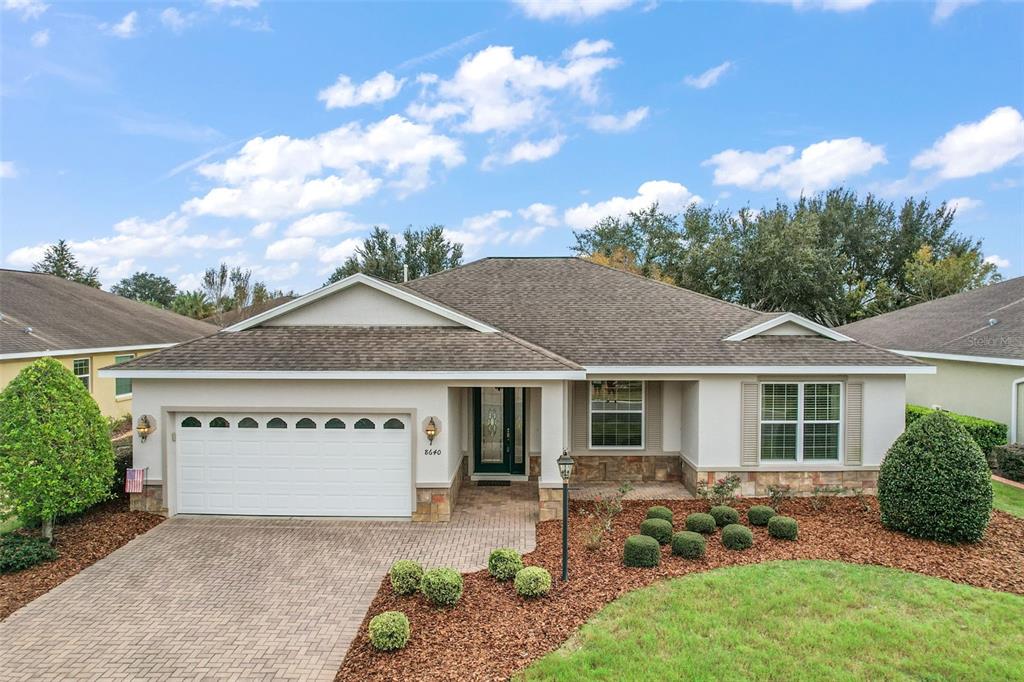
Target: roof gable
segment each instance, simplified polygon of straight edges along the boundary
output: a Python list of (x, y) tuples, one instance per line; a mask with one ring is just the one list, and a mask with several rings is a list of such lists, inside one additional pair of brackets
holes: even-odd
[(817, 336), (841, 342), (853, 341), (850, 337), (793, 313), (785, 313), (763, 321), (739, 331), (725, 338), (726, 341), (741, 341), (758, 336)]

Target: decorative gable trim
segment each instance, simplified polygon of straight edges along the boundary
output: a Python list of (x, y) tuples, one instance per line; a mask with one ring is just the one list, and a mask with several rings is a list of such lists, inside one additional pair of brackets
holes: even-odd
[(793, 313), (785, 313), (743, 330), (725, 338), (726, 341), (740, 341), (763, 334), (775, 328), (788, 323), (795, 324), (819, 335), (835, 341), (846, 342), (854, 340), (850, 337)]
[(452, 309), (421, 297), (406, 288), (398, 287), (373, 277), (361, 273), (357, 273), (335, 283), (326, 286), (226, 328), (222, 331), (231, 332), (241, 331), (260, 325), (267, 321), (298, 309), (355, 285), (362, 284), (461, 325), (483, 333), (496, 333), (497, 329)]

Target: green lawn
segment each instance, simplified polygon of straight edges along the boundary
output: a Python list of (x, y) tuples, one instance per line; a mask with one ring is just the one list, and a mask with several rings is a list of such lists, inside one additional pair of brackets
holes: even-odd
[(818, 561), (789, 561), (721, 569), (664, 582), (629, 594), (604, 608), (563, 647), (535, 663), (521, 677), (530, 680), (738, 680), (1019, 680), (1024, 679), (1024, 597), (977, 588), (887, 568)]
[(1001, 510), (1018, 517), (1024, 518), (1024, 489), (1017, 488), (997, 481), (993, 481), (994, 503), (994, 507)]

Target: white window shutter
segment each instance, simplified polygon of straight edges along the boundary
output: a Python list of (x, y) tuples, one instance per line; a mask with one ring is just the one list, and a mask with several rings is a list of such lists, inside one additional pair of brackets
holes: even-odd
[(848, 466), (860, 466), (863, 462), (862, 454), (863, 430), (863, 383), (847, 383), (846, 388), (846, 397), (845, 450), (844, 463)]
[(746, 382), (741, 386), (741, 466), (757, 466), (759, 459), (759, 384)]

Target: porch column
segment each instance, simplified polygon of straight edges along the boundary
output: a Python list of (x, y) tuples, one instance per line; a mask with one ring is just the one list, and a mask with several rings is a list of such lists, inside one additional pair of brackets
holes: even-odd
[(568, 442), (566, 432), (568, 425), (566, 415), (568, 394), (565, 382), (555, 382), (541, 386), (541, 464), (539, 484), (539, 496), (540, 502), (539, 521), (561, 518), (561, 506), (562, 484), (557, 462)]

